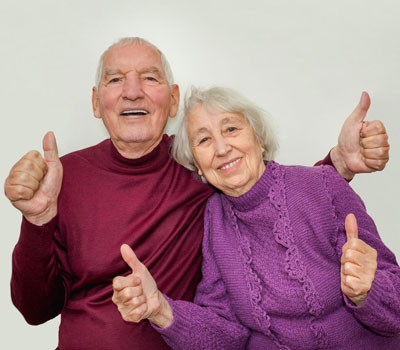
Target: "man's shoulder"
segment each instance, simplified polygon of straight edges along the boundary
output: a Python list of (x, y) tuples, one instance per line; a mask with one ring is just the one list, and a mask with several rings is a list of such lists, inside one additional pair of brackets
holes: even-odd
[(108, 146), (106, 145), (110, 143), (110, 141), (111, 140), (107, 139), (95, 145), (91, 146), (78, 150), (68, 153), (60, 158), (61, 162), (62, 162), (63, 166), (67, 166), (72, 163), (74, 163), (78, 161), (88, 161), (93, 160), (98, 157), (99, 153), (101, 153), (101, 149)]

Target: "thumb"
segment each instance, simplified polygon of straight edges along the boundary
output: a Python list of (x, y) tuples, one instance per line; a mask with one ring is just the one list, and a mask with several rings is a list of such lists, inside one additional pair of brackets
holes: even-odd
[(352, 113), (350, 114), (349, 119), (354, 122), (357, 123), (363, 122), (364, 119), (367, 113), (370, 106), (370, 97), (368, 93), (364, 91), (361, 96), (360, 100), (358, 104)]
[(47, 163), (48, 162), (54, 162), (59, 161), (58, 152), (58, 150), (55, 137), (53, 132), (49, 131), (51, 132), (46, 133), (46, 134), (43, 139), (43, 147), (44, 157)]
[(121, 247), (121, 255), (123, 259), (128, 265), (132, 270), (133, 272), (137, 272), (141, 267), (141, 263), (134, 252), (129, 245), (125, 244), (124, 243)]
[(355, 238), (358, 238), (358, 228), (356, 219), (354, 215), (355, 214), (349, 214), (346, 216), (345, 223), (345, 227), (347, 239), (348, 240)]

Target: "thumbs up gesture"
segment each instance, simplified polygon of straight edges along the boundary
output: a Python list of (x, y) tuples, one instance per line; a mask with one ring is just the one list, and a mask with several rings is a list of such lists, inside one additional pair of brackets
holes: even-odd
[(140, 262), (131, 248), (124, 243), (121, 247), (121, 254), (123, 259), (128, 265), (132, 269), (132, 273), (125, 277), (121, 275), (113, 279), (113, 295), (112, 300), (117, 306), (122, 318), (126, 321), (137, 323), (144, 319), (148, 319), (159, 327), (163, 328), (167, 327), (171, 324), (173, 319), (172, 310), (169, 304), (163, 295), (159, 291), (155, 281), (145, 265)]
[(15, 207), (20, 210), (27, 220), (36, 225), (42, 225), (50, 221), (57, 213), (57, 201), (61, 188), (63, 172), (63, 168), (58, 156), (58, 151), (54, 133), (48, 132), (43, 139), (43, 149), (44, 157), (37, 151), (30, 151), (19, 160), (12, 168), (4, 186), (6, 196)]
[(377, 254), (376, 250), (358, 238), (358, 230), (356, 218), (353, 214), (348, 214), (345, 220), (345, 227), (347, 238), (347, 242), (343, 245), (341, 261), (341, 287), (342, 291), (355, 305), (360, 306), (364, 301), (372, 285), (377, 267)]
[(331, 158), (333, 163), (340, 174), (345, 178), (349, 180), (357, 173), (367, 173), (384, 169), (389, 159), (389, 149), (388, 136), (382, 122), (378, 120), (365, 122), (364, 120), (370, 106), (370, 98), (367, 92), (363, 92), (359, 102), (355, 109), (346, 120), (343, 125), (338, 140), (338, 144), (331, 150)]

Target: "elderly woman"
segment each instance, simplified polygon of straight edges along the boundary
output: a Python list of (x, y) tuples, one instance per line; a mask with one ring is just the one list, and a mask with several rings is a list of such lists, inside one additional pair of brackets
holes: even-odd
[(213, 88), (208, 90), (193, 89), (185, 104), (185, 116), (174, 143), (173, 153), (176, 160), (189, 169), (197, 168), (198, 174), (221, 191), (210, 197), (205, 213), (205, 225), (203, 245), (203, 278), (197, 289), (195, 303), (172, 300), (160, 293), (155, 282), (146, 268), (126, 244), (121, 249), (123, 257), (133, 270), (132, 276), (114, 279), (114, 300), (125, 320), (137, 322), (147, 317), (173, 349), (364, 349), (400, 349), (400, 269), (393, 254), (381, 241), (372, 219), (368, 216), (361, 200), (344, 180), (330, 166), (316, 167), (283, 166), (272, 160), (276, 145), (274, 134), (264, 118), (262, 111), (236, 92), (223, 88)]

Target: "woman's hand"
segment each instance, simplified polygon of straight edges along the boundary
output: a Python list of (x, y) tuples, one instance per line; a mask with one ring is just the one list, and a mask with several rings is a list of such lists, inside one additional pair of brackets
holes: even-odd
[(376, 250), (358, 238), (358, 230), (356, 218), (352, 213), (346, 216), (345, 227), (347, 238), (347, 242), (343, 245), (341, 261), (341, 287), (342, 291), (354, 304), (358, 306), (362, 305), (372, 285), (377, 267), (377, 254)]
[(121, 253), (122, 257), (132, 270), (131, 274), (125, 277), (121, 275), (113, 279), (113, 294), (112, 301), (116, 304), (121, 315), (125, 321), (137, 323), (144, 319), (148, 319), (161, 328), (166, 328), (172, 323), (173, 317), (172, 310), (169, 304), (158, 288), (152, 276), (145, 266), (140, 262), (131, 248), (124, 243), (121, 247)]

